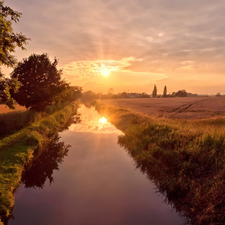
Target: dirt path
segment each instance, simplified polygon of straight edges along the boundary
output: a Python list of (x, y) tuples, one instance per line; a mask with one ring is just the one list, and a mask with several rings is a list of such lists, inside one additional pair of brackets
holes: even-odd
[(148, 98), (140, 99), (142, 98), (136, 99), (123, 99), (101, 100), (104, 102), (113, 105), (125, 108), (129, 108), (131, 109), (145, 114), (154, 115), (172, 118), (191, 119), (207, 118), (216, 116), (221, 115), (225, 115), (225, 97), (189, 97), (187, 98)]

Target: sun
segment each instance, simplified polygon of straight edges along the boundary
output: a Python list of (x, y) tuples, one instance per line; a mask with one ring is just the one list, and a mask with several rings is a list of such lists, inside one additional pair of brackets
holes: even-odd
[(104, 71), (101, 71), (101, 74), (106, 77), (110, 74), (110, 71), (106, 70), (102, 70)]
[(105, 117), (101, 117), (103, 118), (99, 119), (100, 122), (104, 124), (108, 121), (107, 120)]

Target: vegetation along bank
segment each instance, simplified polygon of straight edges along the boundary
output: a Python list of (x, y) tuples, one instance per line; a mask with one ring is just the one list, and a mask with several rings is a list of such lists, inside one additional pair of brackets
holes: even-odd
[[(73, 114), (75, 114), (79, 105), (79, 101), (74, 101), (67, 105), (62, 103), (57, 106), (52, 105), (46, 108), (44, 112), (33, 112), (33, 115), (27, 112), (29, 116), (25, 117), (28, 121), (25, 127), (10, 135), (0, 140), (0, 215), (8, 216), (14, 204), (14, 200), (13, 193), (20, 183), (22, 172), (25, 164), (27, 164), (32, 158), (40, 153), (40, 152), (57, 133), (60, 130), (64, 127)], [(24, 114), (21, 114), (22, 121), (24, 121)], [(10, 114), (5, 114), (5, 116), (10, 117)], [(12, 120), (8, 119), (9, 123)], [(0, 116), (4, 117), (4, 114)]]
[(97, 111), (103, 115), (119, 129), (123, 131), (124, 135), (119, 136), (118, 143), (125, 148), (132, 157), (137, 167), (141, 169), (156, 185), (165, 198), (165, 201), (172, 205), (177, 211), (187, 219), (188, 224), (224, 224), (225, 218), (225, 179), (225, 134), (224, 130), (225, 120), (223, 116), (215, 118), (196, 120), (183, 120), (163, 118), (164, 117), (149, 116), (127, 109), (121, 108), (96, 101), (94, 103)]

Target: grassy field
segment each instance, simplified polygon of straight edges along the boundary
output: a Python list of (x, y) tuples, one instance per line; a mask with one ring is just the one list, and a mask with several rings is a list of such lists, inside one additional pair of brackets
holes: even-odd
[[(165, 201), (173, 206), (177, 212), (184, 216), (187, 220), (187, 224), (197, 225), (206, 225), (225, 224), (225, 165), (225, 118), (223, 115), (223, 102), (224, 98), (210, 98), (204, 99), (194, 98), (194, 103), (198, 100), (204, 100), (205, 107), (209, 107), (213, 113), (207, 115), (208, 118), (197, 116), (194, 120), (178, 119), (175, 115), (165, 116), (171, 118), (157, 117), (158, 113), (141, 113), (145, 108), (147, 102), (153, 109), (152, 102), (158, 103), (158, 109), (162, 107), (159, 103), (163, 103), (167, 99), (137, 99), (111, 100), (106, 102), (113, 104), (121, 104), (122, 108), (103, 103), (103, 101), (96, 101), (95, 106), (97, 111), (104, 116), (119, 129), (123, 131), (124, 135), (119, 136), (118, 143), (127, 150), (133, 159), (137, 167), (153, 181), (165, 198)], [(171, 99), (169, 104), (162, 106), (168, 109), (193, 105), (193, 99), (177, 99), (177, 103), (175, 99)], [(211, 103), (207, 106), (206, 102)], [(196, 119), (200, 117), (205, 119)]]
[(225, 115), (225, 97), (189, 97), (187, 98), (149, 98), (127, 99), (118, 99), (100, 100), (103, 102), (112, 105), (133, 110), (149, 115), (162, 116), (167, 118), (190, 119), (197, 119), (213, 117), (220, 115)]

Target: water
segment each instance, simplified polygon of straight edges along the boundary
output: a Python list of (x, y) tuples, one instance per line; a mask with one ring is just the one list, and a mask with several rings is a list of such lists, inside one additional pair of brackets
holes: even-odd
[(122, 133), (103, 118), (93, 109), (89, 109), (82, 105), (80, 110), (82, 122), (78, 124), (73, 124), (66, 130), (59, 134), (60, 140), (56, 139), (47, 152), (43, 155), (41, 159), (35, 161), (33, 166), (28, 168), (23, 177), (21, 186), (17, 190), (15, 194), (15, 206), (12, 213), (14, 218), (10, 218), (9, 225), (90, 225), (167, 225), (179, 225), (183, 224), (183, 219), (177, 215), (170, 205), (165, 204), (163, 200), (163, 196), (159, 194), (153, 183), (147, 179), (145, 175), (135, 168), (133, 161), (126, 151), (117, 144), (118, 136)]

